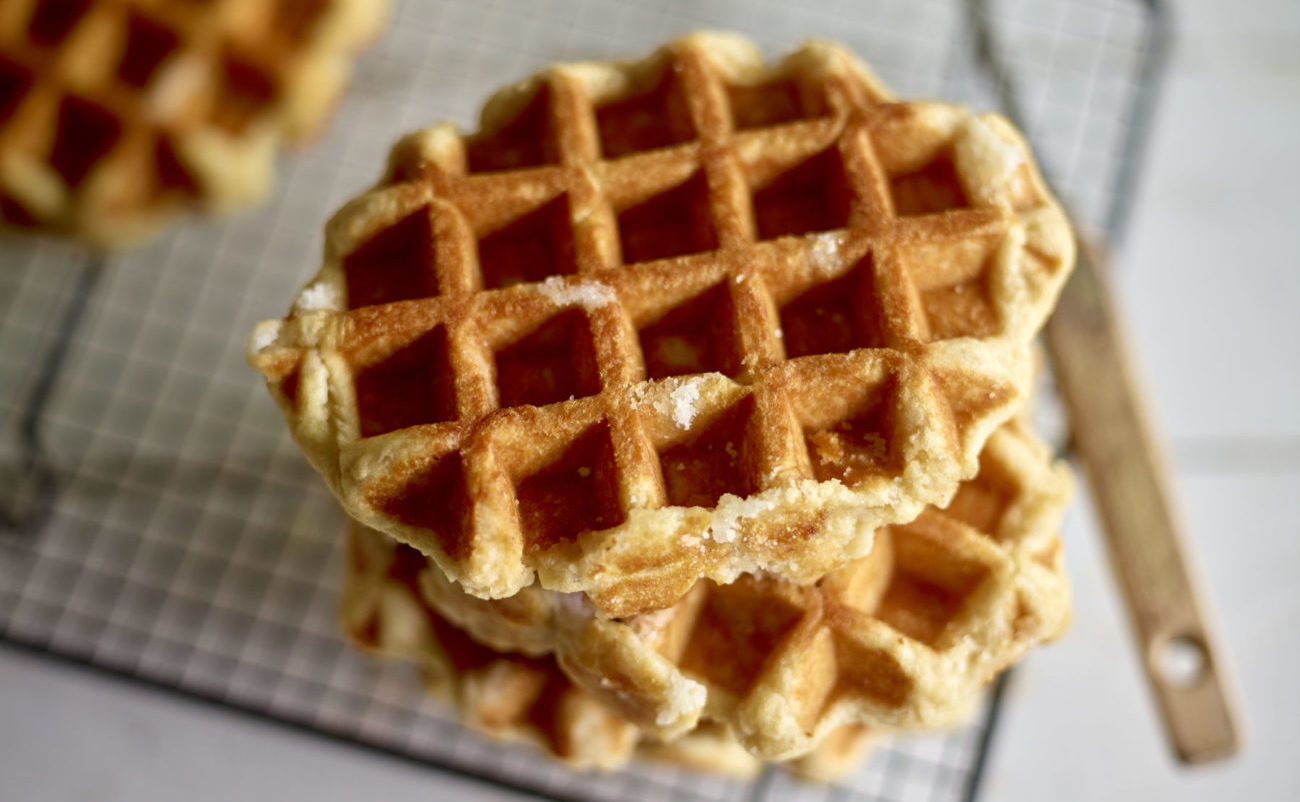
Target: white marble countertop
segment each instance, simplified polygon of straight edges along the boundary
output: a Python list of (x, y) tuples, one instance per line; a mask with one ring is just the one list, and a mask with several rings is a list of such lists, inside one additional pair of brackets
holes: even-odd
[[(1179, 40), (1128, 242), (1119, 254), (1119, 290), (1158, 426), (1167, 436), (1171, 477), (1240, 703), (1246, 748), (1232, 762), (1196, 769), (1179, 768), (1166, 748), (1084, 489), (1066, 524), (1067, 552), (1076, 595), (1075, 626), (1062, 642), (1033, 656), (1015, 679), (992, 755), (982, 798), (1000, 800), (1300, 798), (1300, 762), (1294, 758), (1300, 690), (1291, 673), (1300, 651), (1290, 632), (1300, 621), (1300, 598), (1293, 579), (1300, 571), (1300, 279), (1294, 237), (1300, 206), (1300, 4), (1293, 0), (1217, 1), (1178, 4)], [(416, 766), (0, 648), (0, 800), (277, 799), (349, 800), (504, 799), (511, 797)]]

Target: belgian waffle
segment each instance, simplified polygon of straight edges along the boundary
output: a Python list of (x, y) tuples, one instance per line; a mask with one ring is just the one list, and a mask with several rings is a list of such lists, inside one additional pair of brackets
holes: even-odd
[[(723, 725), (707, 721), (670, 743), (651, 738), (569, 681), (552, 658), (535, 658), (494, 651), (474, 641), (423, 603), (416, 588), (417, 574), (426, 565), (424, 556), (378, 533), (351, 522), (348, 529), (348, 570), (340, 617), (350, 642), (369, 653), (416, 661), (423, 667), (427, 686), (434, 695), (453, 704), (467, 724), (495, 738), (529, 742), (575, 769), (608, 769), (623, 766), (633, 755), (716, 773), (743, 776), (756, 774), (763, 763), (745, 751)], [(787, 765), (791, 770), (812, 780), (833, 781), (855, 769), (876, 737), (864, 728), (850, 725), (833, 734), (818, 750)]]
[(302, 140), (317, 130), (338, 96), (349, 73), (352, 54), (379, 31), (386, 5), (384, 0), (8, 0), (0, 6), (0, 223), (76, 235), (101, 244), (119, 244), (143, 237), (186, 206), (224, 209), (256, 201), (268, 190), (276, 147), (283, 139)]
[(671, 605), (703, 576), (724, 583), (755, 570), (805, 584), (870, 550), (872, 531), (948, 500), (961, 479), (974, 473), (985, 438), (1023, 402), (1030, 370), (1025, 344), (1045, 319), (1073, 262), (1073, 242), (1065, 218), (1042, 184), (1024, 142), (1004, 120), (936, 103), (898, 103), (849, 53), (829, 44), (810, 44), (768, 69), (746, 41), (727, 35), (697, 33), (632, 64), (564, 64), (498, 94), (484, 108), (480, 132), (467, 138), (447, 124), (409, 136), (396, 145), (380, 185), (348, 204), (327, 226), (325, 263), (284, 320), (262, 323), (249, 340), (250, 362), (263, 373), (302, 448), (353, 517), (418, 548), (475, 596), (505, 598), (538, 579), (548, 589), (585, 592), (603, 615), (622, 617)]
[(640, 731), (584, 691), (573, 686), (552, 659), (500, 653), (478, 643), (421, 602), (416, 585), (419, 571), (427, 564), (422, 555), (375, 532), (350, 523), (348, 531), (348, 570), (341, 609), (342, 628), (352, 643), (370, 653), (417, 661), (422, 667), (428, 689), (437, 697), (452, 704), (467, 725), (496, 738), (526, 741), (575, 768), (614, 768), (627, 762), (640, 738)]
[(979, 474), (963, 483), (946, 509), (927, 508), (914, 522), (882, 528), (869, 555), (805, 587), (769, 576), (746, 575), (723, 587), (704, 580), (673, 607), (620, 621), (601, 619), (579, 594), (561, 594), (532, 587), (509, 599), (488, 601), (469, 596), (434, 567), (422, 572), (421, 587), (430, 605), (486, 645), (532, 654), (554, 653), (567, 675), (629, 720), (667, 739), (694, 727), (703, 716), (730, 725), (743, 746), (765, 760), (780, 760), (807, 752), (846, 723), (909, 729), (945, 725), (963, 717), (978, 688), (1035, 644), (1058, 636), (1068, 621), (1069, 599), (1056, 531), (1068, 491), (1068, 473), (1052, 463), (1046, 448), (1013, 420), (992, 436), (982, 456)]

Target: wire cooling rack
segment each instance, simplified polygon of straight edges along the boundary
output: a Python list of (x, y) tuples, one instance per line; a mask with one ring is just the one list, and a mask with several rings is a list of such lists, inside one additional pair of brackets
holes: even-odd
[(555, 766), (524, 748), (491, 744), (459, 728), (449, 712), (423, 699), (411, 668), (368, 660), (345, 648), (336, 632), (342, 518), (328, 493), (293, 445), (278, 412), (243, 359), (243, 337), (259, 319), (278, 316), (317, 264), (322, 223), (331, 211), (377, 177), (389, 143), (401, 132), (448, 117), (468, 126), (489, 91), (557, 60), (639, 55), (677, 34), (703, 27), (739, 29), (776, 56), (811, 35), (840, 39), (862, 54), (900, 95), (954, 98), (1013, 114), (1028, 134), (1048, 175), (1085, 231), (1117, 231), (1124, 219), (1150, 102), (1164, 57), (1165, 25), (1154, 0), (908, 0), (803, 2), (564, 0), (527, 4), (485, 0), (397, 1), (389, 31), (363, 59), (334, 125), (312, 150), (283, 160), (278, 194), (267, 207), (230, 220), (184, 222), (154, 244), (103, 263), (68, 244), (17, 238), (0, 243), (0, 610), (0, 635), (7, 642), (501, 785), (559, 799), (655, 799), (952, 800), (973, 798), (998, 706), (995, 693), (975, 723), (950, 735), (896, 738), (839, 788), (809, 787), (776, 770), (749, 784), (640, 765), (609, 775), (579, 775)]

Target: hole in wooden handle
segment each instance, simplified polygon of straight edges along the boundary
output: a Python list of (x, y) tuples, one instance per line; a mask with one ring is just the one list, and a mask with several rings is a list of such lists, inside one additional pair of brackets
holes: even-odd
[(1194, 634), (1180, 634), (1157, 642), (1152, 657), (1156, 675), (1164, 682), (1178, 689), (1191, 689), (1200, 683), (1209, 675), (1210, 663), (1208, 651), (1203, 641)]

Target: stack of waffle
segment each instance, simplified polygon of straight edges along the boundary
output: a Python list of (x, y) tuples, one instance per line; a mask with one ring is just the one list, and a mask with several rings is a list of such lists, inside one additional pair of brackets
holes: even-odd
[(492, 97), (474, 135), (443, 124), (398, 141), (379, 185), (345, 206), (327, 227), (324, 265), (284, 319), (261, 324), (250, 338), (250, 357), (285, 413), (294, 436), (351, 516), (344, 629), (363, 648), (421, 660), (431, 685), (480, 730), (530, 741), (576, 766), (612, 767), (638, 754), (743, 774), (773, 760), (820, 779), (846, 772), (879, 731), (941, 727), (960, 718), (992, 676), (1064, 629), (1070, 608), (1056, 533), (1069, 482), (1022, 420), (1032, 372), (1030, 347), (1073, 264), (1073, 237), (1018, 134), (1002, 119), (936, 103), (899, 102), (847, 51), (811, 43), (770, 67), (738, 37), (696, 33), (633, 63), (560, 65)]
[(185, 208), (228, 209), (258, 200), (269, 187), (274, 154), (281, 141), (302, 141), (318, 131), (344, 86), (355, 50), (379, 32), (386, 4), (379, 0), (6, 0), (0, 4), (0, 225), (73, 235), (98, 244), (117, 245), (137, 240), (156, 230), (168, 217)]

